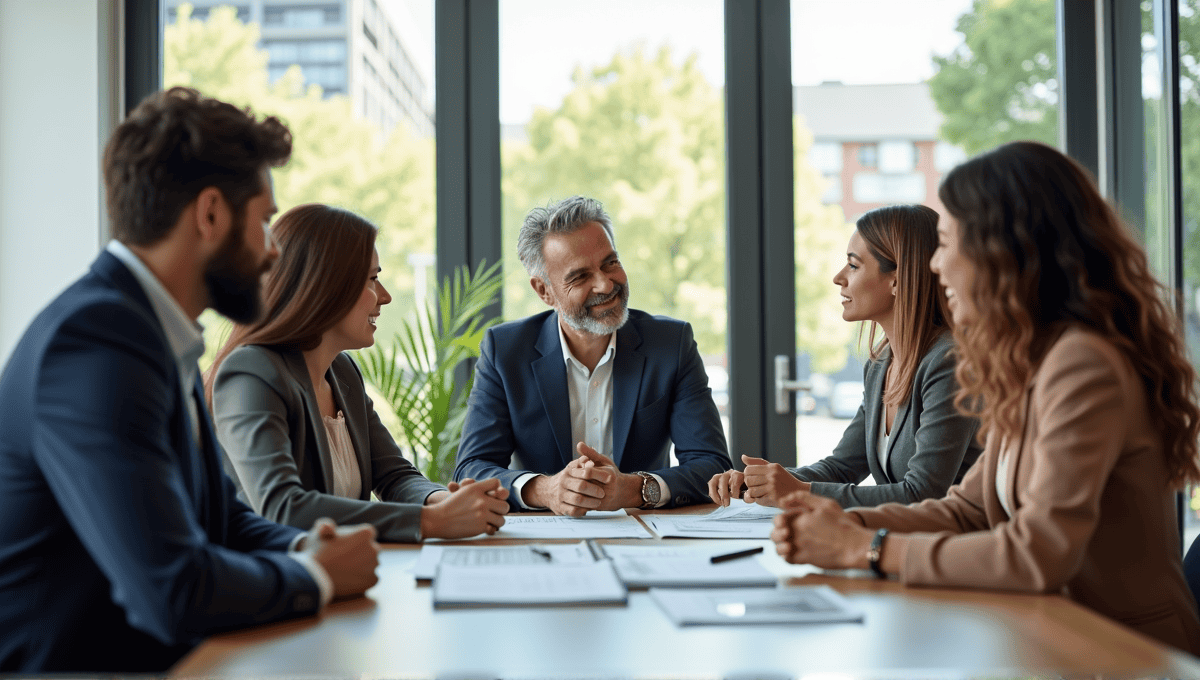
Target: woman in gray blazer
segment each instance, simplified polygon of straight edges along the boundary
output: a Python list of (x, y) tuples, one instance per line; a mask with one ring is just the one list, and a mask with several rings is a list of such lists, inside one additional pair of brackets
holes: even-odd
[[(227, 465), (243, 499), (269, 520), (305, 528), (326, 516), (339, 524), (370, 523), (376, 527), (380, 541), (412, 542), (431, 537), (458, 538), (493, 532), (505, 522), (507, 492), (494, 480), (441, 486), (428, 481), (403, 455), (377, 415), (358, 367), (345, 351), (373, 345), (377, 316), (392, 298), (378, 279), (379, 261), (375, 246), (376, 228), (366, 220), (345, 210), (315, 204), (296, 207), (280, 217), (271, 230), (282, 254), (264, 284), (264, 314), (257, 323), (236, 326), (206, 376), (206, 386)], [(381, 502), (369, 500), (373, 490)]]
[[(953, 403), (959, 388), (955, 379), (955, 359), (945, 295), (927, 266), (936, 247), (938, 214), (927, 206), (902, 205), (878, 208), (862, 215), (848, 245), (847, 264), (833, 279), (842, 292), (843, 320), (871, 322), (870, 344), (879, 330), (883, 335), (864, 371), (864, 402), (831, 455), (811, 465), (793, 469), (743, 454), (744, 471), (727, 471), (710, 479), (709, 492), (713, 501), (724, 506), (740, 494), (746, 501), (775, 506), (788, 494), (799, 489), (832, 498), (844, 506), (872, 506), (888, 502), (910, 503), (944, 496), (950, 486), (960, 480), (982, 451), (975, 437), (979, 420), (960, 414)], [(869, 474), (874, 478), (874, 486), (858, 486)]]

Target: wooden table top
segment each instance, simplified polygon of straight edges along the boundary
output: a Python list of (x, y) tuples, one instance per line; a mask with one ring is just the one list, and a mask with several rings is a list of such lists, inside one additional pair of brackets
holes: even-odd
[[(834, 574), (783, 562), (767, 541), (760, 542), (768, 548), (758, 559), (792, 585), (829, 584), (865, 612), (864, 623), (757, 626), (673, 626), (644, 591), (631, 591), (627, 606), (509, 608), (433, 610), (428, 582), (417, 582), (409, 572), (420, 546), (388, 544), (380, 555), (379, 582), (364, 598), (333, 603), (317, 616), (220, 635), (207, 640), (172, 669), (173, 676), (590, 677), (795, 677), (818, 672), (837, 672), (860, 677), (1014, 676), (1044, 673), (1200, 677), (1200, 660), (1145, 637), (1062, 597), (954, 589), (912, 588), (858, 574)], [(700, 542), (694, 539), (654, 539), (642, 543)], [(685, 509), (688, 513), (707, 512), (712, 505)], [(473, 544), (511, 542), (485, 538)]]

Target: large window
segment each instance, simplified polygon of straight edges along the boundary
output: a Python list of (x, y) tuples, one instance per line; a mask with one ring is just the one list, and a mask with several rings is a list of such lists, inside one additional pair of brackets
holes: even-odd
[[(395, 299), (380, 316), (378, 338), (387, 343), (413, 309), (415, 300), (428, 296), (434, 276), (434, 144), (432, 88), (433, 48), (433, 2), (374, 2), (367, 18), (378, 34), (390, 36), (394, 44), (382, 52), (358, 36), (356, 28), (343, 21), (346, 3), (309, 4), (256, 0), (238, 8), (198, 2), (196, 7), (176, 0), (163, 0), (169, 22), (164, 31), (164, 85), (192, 85), (207, 94), (253, 108), (256, 113), (277, 115), (292, 129), (294, 144), (290, 163), (274, 172), (274, 191), (281, 212), (310, 201), (338, 205), (363, 215), (380, 227), (378, 242), (383, 280)], [(216, 352), (229, 326), (210, 311), (203, 319), (209, 356)]]
[(505, 272), (504, 315), (508, 320), (544, 310), (516, 256), (515, 245), (522, 218), (531, 207), (580, 193), (601, 200), (613, 220), (618, 249), (630, 281), (631, 307), (690, 321), (723, 414), (726, 402), (725, 182), (723, 92), (724, 74), (723, 3), (719, 0), (632, 0), (564, 3), (557, 0), (500, 0), (500, 107), (502, 146), (503, 251)]
[(856, 219), (870, 209), (894, 203), (921, 203), (942, 211), (936, 191), (943, 175), (968, 156), (1010, 140), (1031, 138), (1057, 143), (1057, 89), (1055, 65), (1055, 6), (1053, 0), (1015, 0), (1003, 3), (939, 0), (896, 2), (791, 0), (794, 91), (797, 376), (813, 383), (813, 394), (799, 397), (801, 415), (797, 421), (797, 464), (806, 465), (830, 454), (863, 399), (863, 370), (868, 348), (859, 339), (859, 324), (843, 322), (838, 288), (831, 279), (846, 261), (845, 249)]

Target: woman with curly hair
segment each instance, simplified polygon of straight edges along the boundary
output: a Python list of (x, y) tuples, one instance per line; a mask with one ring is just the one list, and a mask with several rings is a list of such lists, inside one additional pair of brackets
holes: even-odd
[(1062, 594), (1151, 637), (1194, 653), (1200, 651), (1200, 621), (1182, 573), (1175, 506), (1175, 490), (1200, 479), (1197, 457), (1200, 411), (1196, 404), (1195, 374), (1187, 359), (1180, 326), (1150, 271), (1143, 251), (1079, 165), (1046, 145), (1017, 141), (961, 164), (946, 177), (938, 193), (950, 216), (939, 224), (939, 245), (930, 265), (946, 289), (958, 348), (959, 408), (979, 417), (985, 452), (945, 499), (845, 511), (830, 500), (800, 491), (788, 497), (772, 537), (780, 554), (792, 562), (844, 568), (872, 568), (878, 575), (896, 574), (904, 584), (968, 587)]

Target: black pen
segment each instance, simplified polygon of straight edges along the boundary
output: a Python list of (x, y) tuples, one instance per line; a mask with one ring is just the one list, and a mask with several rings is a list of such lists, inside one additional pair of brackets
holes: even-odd
[(713, 556), (710, 560), (713, 564), (734, 560), (764, 552), (764, 548), (762, 546), (736, 552)]

